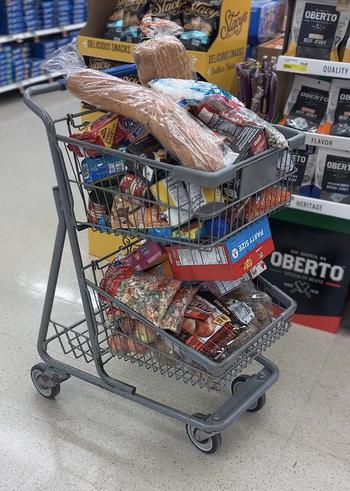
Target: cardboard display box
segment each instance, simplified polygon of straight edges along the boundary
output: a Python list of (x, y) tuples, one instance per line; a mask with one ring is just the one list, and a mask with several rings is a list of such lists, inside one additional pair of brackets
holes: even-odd
[[(236, 87), (234, 66), (237, 63), (245, 60), (246, 54), (251, 5), (251, 0), (243, 0), (236, 2), (229, 0), (223, 0), (218, 34), (207, 52), (195, 51), (188, 51), (196, 71), (206, 80), (234, 92)], [(101, 39), (106, 22), (114, 7), (116, 1), (106, 0), (100, 3), (96, 0), (89, 0), (88, 7), (88, 21), (78, 37), (78, 44), (80, 51), (83, 55), (114, 60), (126, 63), (133, 62), (133, 50), (135, 45), (131, 43)]]
[(269, 226), (268, 218), (264, 218), (255, 222), (232, 237), (220, 245), (208, 250), (203, 250), (191, 249), (184, 246), (175, 246), (166, 248), (167, 255), (175, 278), (179, 280), (193, 280), (204, 281), (227, 280), (236, 280), (262, 261), (266, 257), (273, 252), (274, 247)]
[(342, 218), (289, 208), (274, 215), (270, 220), (271, 229), (276, 249), (270, 258), (266, 260), (268, 268), (264, 274), (265, 278), (283, 291), (298, 303), (297, 311), (293, 320), (297, 323), (331, 332), (337, 332), (340, 326), (350, 282), (350, 220)]

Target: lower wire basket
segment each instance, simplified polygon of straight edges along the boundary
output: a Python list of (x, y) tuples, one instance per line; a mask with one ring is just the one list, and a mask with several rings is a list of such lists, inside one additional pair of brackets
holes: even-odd
[[(99, 357), (106, 372), (116, 359), (127, 361), (150, 370), (191, 385), (210, 390), (221, 390), (227, 384), (252, 361), (274, 343), (290, 329), (290, 319), (296, 308), (295, 302), (261, 277), (256, 280), (256, 288), (269, 294), (272, 299), (274, 308), (274, 316), (271, 323), (247, 340), (245, 344), (235, 351), (228, 353), (223, 360), (216, 362), (197, 352), (171, 336), (167, 332), (153, 326), (146, 320), (138, 321), (139, 315), (135, 313), (136, 320), (128, 320), (138, 324), (138, 331), (125, 329), (125, 323), (121, 330), (121, 324), (126, 319), (112, 313), (121, 307), (115, 300), (101, 302), (101, 291), (98, 286), (98, 281), (96, 273), (96, 262), (91, 264), (91, 271), (94, 281), (86, 279), (87, 286), (93, 305), (97, 306), (94, 313), (94, 328), (96, 335), (98, 350), (94, 357)], [(52, 321), (54, 333), (46, 343), (58, 342), (61, 350), (67, 355), (71, 355), (88, 363), (94, 360), (93, 350), (85, 318), (79, 322), (67, 327)], [(97, 270), (101, 274), (102, 270)]]

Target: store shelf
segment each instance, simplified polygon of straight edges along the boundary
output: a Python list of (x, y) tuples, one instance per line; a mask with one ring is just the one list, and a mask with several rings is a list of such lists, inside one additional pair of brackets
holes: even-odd
[(0, 45), (5, 43), (14, 42), (21, 42), (27, 39), (38, 38), (55, 34), (63, 34), (70, 31), (79, 30), (86, 24), (84, 23), (77, 23), (79, 24), (74, 24), (47, 29), (40, 30), (32, 32), (26, 32), (17, 34), (5, 35), (0, 36)]
[(350, 63), (340, 62), (336, 62), (304, 58), (284, 56), (278, 56), (277, 70), (280, 71), (305, 75), (311, 75), (350, 79)]
[(298, 210), (305, 211), (317, 214), (326, 215), (332, 217), (341, 218), (350, 220), (350, 205), (346, 204), (329, 201), (308, 197), (301, 196), (297, 195), (293, 195), (292, 200), (289, 207)]
[(52, 73), (48, 75), (43, 75), (25, 80), (7, 85), (3, 86), (0, 86), (0, 94), (14, 90), (20, 90), (20, 91), (24, 90), (27, 86), (42, 82), (49, 81), (58, 77), (62, 76), (62, 73), (58, 72), (54, 73)]
[(329, 135), (310, 133), (305, 133), (305, 144), (319, 147), (323, 147), (328, 148), (333, 150), (350, 151), (350, 137), (342, 137)]

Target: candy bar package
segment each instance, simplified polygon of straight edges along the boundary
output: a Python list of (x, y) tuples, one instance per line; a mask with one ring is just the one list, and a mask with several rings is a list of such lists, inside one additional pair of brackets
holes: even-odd
[(187, 0), (183, 8), (184, 32), (180, 34), (180, 38), (187, 50), (207, 51), (217, 34), (219, 26), (222, 0)]
[(164, 148), (186, 167), (207, 171), (216, 171), (224, 168), (233, 162), (233, 155), (231, 150), (224, 144), (221, 139), (199, 123), (183, 108), (179, 106), (169, 98), (156, 93), (152, 90), (103, 73), (85, 68), (84, 62), (75, 45), (70, 45), (63, 49), (59, 50), (55, 57), (46, 63), (46, 68), (50, 71), (60, 70), (67, 75), (66, 85), (68, 90), (81, 100), (101, 109), (123, 116), (146, 126), (150, 132)]
[(181, 42), (174, 36), (180, 33), (182, 29), (175, 23), (164, 19), (153, 19), (148, 14), (142, 21), (141, 27), (146, 35), (149, 39), (138, 45), (135, 49), (133, 54), (137, 68), (139, 79), (143, 85), (147, 85), (151, 80), (161, 78), (192, 79), (194, 75), (190, 58)]
[(322, 124), (319, 131), (321, 133), (333, 135), (335, 136), (350, 137), (350, 80), (333, 80), (331, 85), (329, 99), (326, 113)]
[(293, 158), (295, 162), (295, 165), (297, 172), (290, 177), (293, 183), (293, 192), (305, 196), (310, 196), (315, 175), (318, 151), (315, 146), (306, 145), (298, 149), (293, 152)]
[[(114, 114), (107, 113), (102, 115), (94, 121), (86, 125), (78, 132), (71, 135), (72, 138), (97, 145), (107, 148), (111, 148), (114, 144), (118, 121), (119, 117)], [(76, 145), (69, 144), (68, 149), (81, 157), (84, 156), (78, 144)], [(99, 154), (97, 151), (90, 149), (84, 148), (84, 150), (88, 156), (93, 157)]]
[(331, 83), (303, 76), (294, 76), (293, 85), (286, 104), (283, 118), (280, 122), (280, 124), (302, 131), (316, 133), (318, 130), (326, 113), (328, 102)]
[(318, 151), (314, 190), (312, 194), (314, 197), (342, 203), (350, 204), (350, 152), (342, 151), (336, 151), (325, 148), (319, 148)]
[(182, 12), (184, 5), (185, 0), (150, 0), (148, 9), (148, 13), (153, 17), (161, 19), (165, 19), (176, 23), (182, 27)]
[(294, 10), (288, 48), (285, 55), (326, 60), (339, 61), (338, 48), (346, 33), (350, 18), (350, 0), (320, 0), (311, 2), (307, 0), (296, 0)]

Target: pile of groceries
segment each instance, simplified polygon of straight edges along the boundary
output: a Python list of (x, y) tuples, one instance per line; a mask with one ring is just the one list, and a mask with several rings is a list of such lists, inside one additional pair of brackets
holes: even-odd
[[(49, 69), (65, 72), (67, 89), (81, 100), (103, 113), (72, 132), (68, 150), (78, 170), (75, 180), (88, 195), (86, 210), (88, 223), (97, 229), (120, 233), (127, 230), (131, 236), (140, 238), (127, 254), (121, 253), (103, 269), (103, 278), (98, 283), (98, 298), (108, 331), (108, 346), (113, 353), (142, 355), (150, 351), (164, 357), (164, 351), (176, 358), (172, 342), (165, 348), (163, 332), (167, 332), (167, 339), (177, 339), (176, 346), (186, 345), (214, 361), (219, 361), (243, 346), (272, 322), (272, 300), (268, 294), (258, 290), (252, 280), (265, 270), (264, 258), (274, 250), (266, 213), (290, 200), (290, 193), (276, 182), (293, 170), (286, 137), (275, 127), (261, 118), (231, 94), (210, 83), (196, 80), (188, 54), (178, 37), (181, 30), (179, 25), (165, 19), (156, 19), (146, 16), (141, 24), (149, 39), (136, 46), (134, 56), (141, 84), (132, 83), (85, 67), (82, 57), (72, 45), (46, 64)], [(240, 177), (232, 170), (242, 162), (270, 151), (280, 157), (276, 160), (271, 185), (257, 185), (258, 192), (243, 200), (239, 193)], [(216, 176), (232, 168), (231, 184), (215, 187), (196, 185), (196, 178)], [(197, 218), (210, 204), (215, 212), (221, 208), (226, 212), (205, 220)], [(222, 239), (206, 250), (198, 249), (199, 238), (209, 236), (208, 244), (213, 244), (213, 238)], [(244, 227), (240, 225), (238, 233), (232, 234), (232, 224), (242, 210)], [(181, 170), (184, 176), (192, 175), (191, 180), (177, 178), (173, 169)], [(197, 249), (192, 247), (191, 241), (196, 241)], [(191, 219), (197, 214), (194, 227)]]

